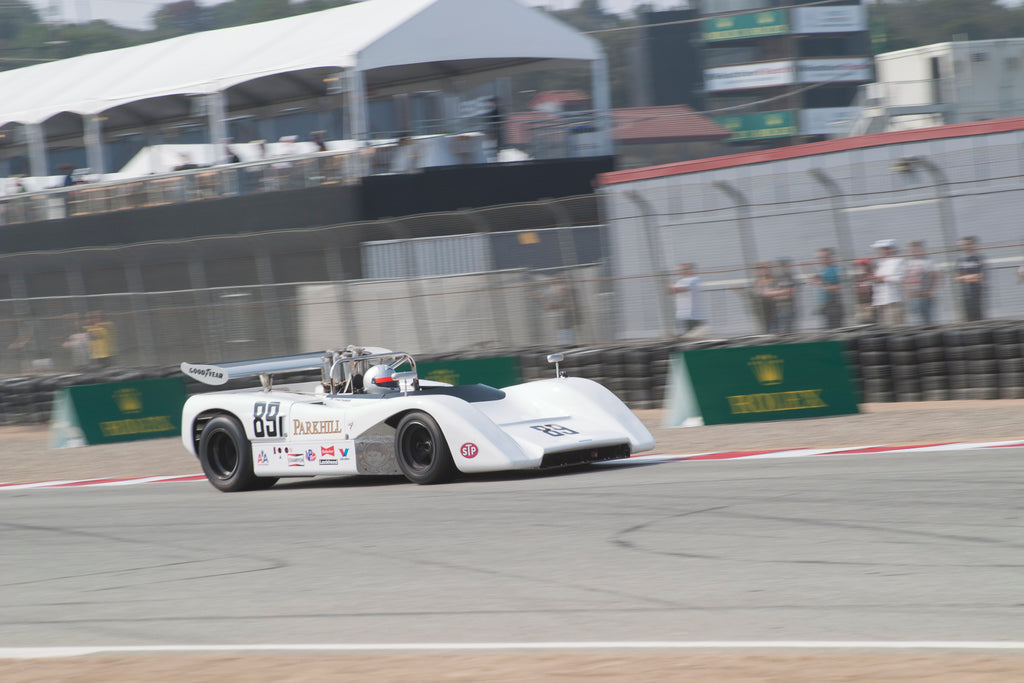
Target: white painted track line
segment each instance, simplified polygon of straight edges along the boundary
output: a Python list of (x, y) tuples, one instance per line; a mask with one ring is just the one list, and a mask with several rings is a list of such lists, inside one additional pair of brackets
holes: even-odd
[(280, 643), (252, 644), (200, 644), (96, 646), (0, 648), (0, 659), (29, 659), (71, 657), (115, 653), (136, 654), (182, 652), (199, 653), (222, 652), (298, 652), (491, 651), (655, 649), (671, 650), (734, 649), (782, 650), (786, 649), (877, 650), (1024, 651), (1024, 641), (819, 641), (785, 640), (781, 641), (605, 641), (583, 642), (502, 642), (458, 643), (337, 643), (284, 644)]

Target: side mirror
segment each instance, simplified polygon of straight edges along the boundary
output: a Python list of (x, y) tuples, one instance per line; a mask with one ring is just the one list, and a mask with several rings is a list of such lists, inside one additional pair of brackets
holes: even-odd
[(393, 374), (393, 379), (398, 382), (400, 389), (404, 394), (418, 389), (418, 375), (416, 371), (405, 371), (401, 372), (397, 372)]
[(555, 363), (555, 374), (556, 378), (565, 376), (565, 374), (560, 371), (559, 365), (564, 359), (564, 353), (556, 353), (554, 354), (549, 354), (547, 357), (547, 363)]

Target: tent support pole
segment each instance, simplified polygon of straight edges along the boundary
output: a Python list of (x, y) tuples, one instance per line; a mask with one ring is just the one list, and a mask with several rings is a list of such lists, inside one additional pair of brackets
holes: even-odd
[[(354, 68), (346, 71), (348, 82), (347, 92), (348, 98), (348, 117), (351, 127), (351, 136), (360, 149), (368, 138), (368, 119), (366, 89), (364, 73), (360, 70)], [(355, 168), (359, 177), (366, 175), (365, 162), (365, 157), (361, 152), (357, 154)]]
[(42, 124), (38, 123), (25, 124), (25, 130), (29, 154), (30, 175), (34, 177), (44, 177), (49, 175), (47, 166), (46, 155), (46, 146), (45, 137)]
[(103, 117), (96, 115), (88, 115), (84, 117), (83, 137), (87, 158), (87, 165), (93, 174), (101, 175), (105, 173), (103, 150), (102, 123)]
[(227, 155), (224, 149), (228, 137), (226, 120), (227, 116), (226, 107), (226, 99), (223, 91), (207, 94), (207, 114), (210, 143), (212, 147), (211, 163), (218, 164), (225, 160)]
[(598, 58), (591, 63), (592, 95), (595, 119), (595, 127), (600, 143), (601, 155), (610, 156), (614, 154), (610, 113), (610, 91), (608, 65), (607, 59), (602, 49)]

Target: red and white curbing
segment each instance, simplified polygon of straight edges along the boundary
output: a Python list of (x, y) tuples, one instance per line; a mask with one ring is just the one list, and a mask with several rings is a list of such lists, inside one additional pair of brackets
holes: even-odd
[[(634, 456), (627, 459), (597, 463), (603, 465), (627, 465), (643, 463), (656, 463), (711, 460), (796, 458), (800, 457), (919, 452), (935, 452), (961, 450), (1016, 448), (1024, 448), (1024, 440), (986, 442), (956, 442), (903, 446), (878, 445), (838, 448), (812, 448), (754, 451), (708, 452), (691, 454), (655, 454)], [(0, 491), (47, 488), (118, 486), (155, 483), (205, 481), (205, 474), (171, 476), (155, 476), (135, 478), (108, 478), (77, 480), (62, 480), (25, 483), (0, 483)]]
[(139, 484), (193, 481), (203, 481), (207, 478), (201, 474), (191, 475), (163, 476), (156, 476), (133, 478), (104, 478), (80, 480), (61, 480), (24, 483), (0, 483), (0, 491), (45, 488), (94, 487), (105, 486), (123, 486)]
[(739, 459), (767, 459), (821, 456), (828, 456), (914, 452), (937, 452), (946, 451), (1024, 447), (1024, 440), (1013, 440), (1009, 441), (979, 442), (955, 442), (902, 446), (880, 445), (834, 448), (812, 448), (754, 451), (710, 452), (681, 455), (658, 454), (633, 456), (627, 460), (612, 461), (604, 464), (631, 464), (645, 462), (655, 463), (660, 462)]

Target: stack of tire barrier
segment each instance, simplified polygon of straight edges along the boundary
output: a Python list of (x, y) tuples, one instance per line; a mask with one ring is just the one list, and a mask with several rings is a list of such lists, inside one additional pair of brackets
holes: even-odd
[[(832, 340), (844, 342), (850, 372), (864, 402), (920, 401), (967, 399), (1024, 398), (1024, 321), (990, 321), (957, 326), (887, 329), (868, 326), (782, 337), (757, 337), (696, 342), (668, 342), (583, 348), (567, 351), (562, 367), (569, 375), (589, 378), (606, 386), (635, 410), (662, 406), (670, 357), (677, 351), (730, 346), (746, 346)], [(0, 425), (44, 423), (49, 420), (54, 393), (65, 386), (177, 376), (178, 367), (109, 370), (91, 373), (0, 378)], [(524, 381), (553, 377), (553, 366), (545, 361), (552, 348), (532, 348), (517, 352)], [(192, 393), (253, 386), (248, 380), (236, 380), (217, 388), (189, 381), (188, 390)], [(431, 357), (422, 355), (420, 361), (467, 357), (461, 354)], [(317, 373), (308, 373), (291, 381), (316, 379)]]

